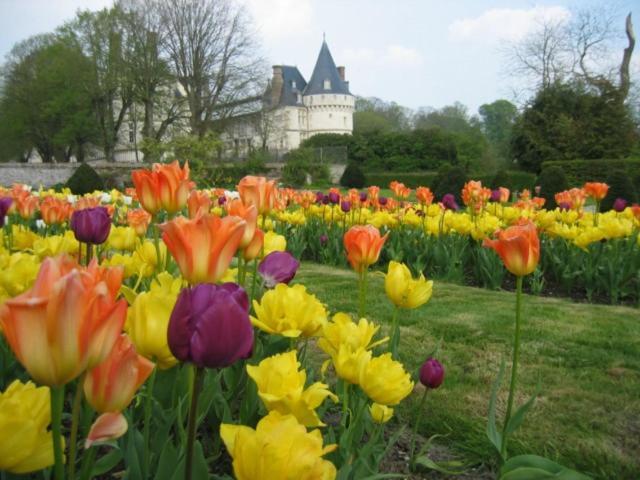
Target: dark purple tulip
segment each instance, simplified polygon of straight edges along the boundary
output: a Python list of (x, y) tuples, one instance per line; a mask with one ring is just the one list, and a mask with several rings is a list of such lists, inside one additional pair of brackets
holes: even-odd
[(96, 245), (104, 243), (108, 237), (111, 227), (111, 219), (105, 207), (93, 207), (74, 211), (71, 217), (70, 225), (71, 229), (74, 233), (76, 239), (80, 242)]
[(265, 283), (268, 288), (273, 288), (279, 283), (288, 284), (295, 276), (300, 264), (298, 260), (292, 255), (285, 251), (274, 251), (264, 257), (258, 266), (258, 270)]
[(381, 206), (385, 206), (387, 204), (388, 200), (386, 197), (379, 197), (378, 201)]
[(562, 210), (567, 211), (571, 209), (571, 204), (567, 202), (559, 202), (561, 203), (557, 206)]
[(435, 359), (429, 358), (424, 363), (420, 369), (420, 382), (426, 387), (432, 389), (436, 389), (443, 383), (444, 377), (444, 368), (440, 362)]
[(0, 228), (4, 226), (5, 218), (9, 209), (10, 208), (13, 201), (13, 199), (9, 197), (4, 197), (0, 198)]
[(218, 204), (219, 206), (223, 206), (227, 201), (227, 200), (226, 196), (220, 196), (218, 199)]
[(329, 239), (328, 240), (328, 236), (326, 234), (322, 234), (319, 238), (320, 244), (323, 246), (327, 244)]
[(500, 190), (497, 189), (492, 191), (490, 199), (493, 202), (500, 202), (501, 197)]
[(318, 204), (323, 203), (324, 197), (324, 193), (320, 191), (316, 192), (316, 203)]
[(627, 201), (621, 198), (617, 198), (614, 202), (612, 208), (617, 212), (621, 212), (625, 210), (627, 206)]
[(254, 341), (254, 335), (248, 312), (248, 298), (245, 290), (235, 283), (226, 283), (221, 285), (201, 284), (181, 291), (171, 315), (168, 330), (168, 344), (173, 355), (182, 362), (190, 362), (199, 367), (216, 368), (226, 367), (239, 360), (251, 357)]
[(454, 210), (458, 210), (459, 208), (458, 204), (457, 203), (453, 194), (448, 193), (444, 195), (442, 199), (442, 203), (446, 209)]
[(331, 192), (328, 194), (329, 202), (334, 205), (339, 203), (340, 199), (340, 195), (338, 193), (334, 192)]
[(341, 202), (341, 208), (342, 212), (347, 213), (350, 211), (351, 207), (351, 202), (346, 200)]
[(323, 205), (327, 205), (328, 204), (330, 200), (328, 195), (323, 195), (322, 202)]
[(360, 197), (360, 202), (365, 203), (368, 197), (368, 196), (367, 192), (360, 192), (359, 199)]

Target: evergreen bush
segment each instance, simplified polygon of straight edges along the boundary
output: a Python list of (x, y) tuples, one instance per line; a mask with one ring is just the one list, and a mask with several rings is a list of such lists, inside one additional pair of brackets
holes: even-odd
[(633, 203), (637, 201), (637, 195), (633, 184), (626, 171), (622, 170), (614, 170), (607, 176), (606, 183), (610, 186), (606, 197), (602, 200), (601, 207), (601, 211), (606, 211), (611, 209), (615, 200), (620, 197), (630, 203)]
[(450, 193), (454, 195), (457, 201), (461, 202), (461, 191), (468, 179), (465, 170), (459, 166), (441, 167), (435, 180), (432, 189), (435, 196), (439, 201), (445, 194)]
[(545, 208), (552, 209), (556, 207), (555, 194), (561, 191), (567, 190), (569, 186), (563, 169), (558, 166), (551, 166), (543, 169), (536, 183), (540, 186), (540, 196), (546, 199)]
[(359, 189), (364, 187), (366, 183), (365, 175), (360, 167), (356, 163), (350, 162), (346, 167), (340, 179), (340, 185), (341, 185), (347, 188), (357, 188)]
[(66, 186), (76, 195), (85, 195), (83, 194), (91, 193), (96, 190), (104, 190), (104, 182), (98, 173), (87, 163), (82, 163), (75, 171), (71, 177), (67, 181)]

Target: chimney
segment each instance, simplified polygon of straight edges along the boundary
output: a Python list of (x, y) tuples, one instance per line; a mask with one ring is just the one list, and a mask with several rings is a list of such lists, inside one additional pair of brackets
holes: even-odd
[(274, 107), (279, 104), (283, 85), (283, 75), (282, 66), (273, 66), (273, 75), (271, 85), (271, 106)]
[(345, 81), (345, 67), (343, 66), (339, 66), (337, 67), (338, 73), (342, 81)]

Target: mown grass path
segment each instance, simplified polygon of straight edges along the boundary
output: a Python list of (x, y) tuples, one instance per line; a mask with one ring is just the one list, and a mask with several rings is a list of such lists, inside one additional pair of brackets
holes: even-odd
[[(523, 324), (517, 405), (523, 404), (540, 386), (540, 395), (521, 428), (510, 443), (511, 454), (532, 453), (547, 456), (596, 478), (607, 479), (640, 479), (640, 310), (626, 307), (573, 303), (567, 300), (535, 297), (526, 295), (523, 302)], [(435, 281), (433, 297), (427, 305), (402, 315), (400, 357), (408, 369), (415, 371), (440, 340), (439, 359), (446, 367), (446, 378), (442, 387), (430, 395), (421, 428), (421, 435), (449, 434), (442, 442), (468, 462), (492, 464), (495, 460), (485, 433), (489, 393), (503, 356), (509, 360), (513, 335), (515, 294), (508, 292), (496, 292)], [(357, 312), (357, 292), (355, 275), (352, 271), (306, 263), (300, 269), (296, 281), (304, 284), (335, 312), (340, 311)], [(366, 316), (388, 328), (392, 314), (392, 306), (385, 296), (382, 275), (374, 273), (371, 277)], [(411, 425), (419, 396), (414, 393), (397, 412), (396, 421)], [(505, 379), (499, 400), (499, 419), (506, 406), (507, 388)]]

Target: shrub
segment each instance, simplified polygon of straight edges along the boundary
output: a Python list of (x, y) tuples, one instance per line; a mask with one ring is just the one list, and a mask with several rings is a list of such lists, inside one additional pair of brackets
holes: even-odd
[(441, 168), (435, 180), (432, 189), (437, 199), (441, 199), (445, 194), (449, 193), (453, 194), (458, 202), (460, 202), (461, 191), (468, 179), (466, 173), (462, 167), (458, 166), (453, 166), (446, 168)]
[(554, 166), (560, 167), (563, 171), (570, 187), (580, 187), (586, 182), (605, 182), (609, 174), (613, 170), (621, 170), (626, 171), (629, 177), (633, 178), (637, 175), (640, 175), (640, 159), (636, 158), (631, 158), (627, 159), (607, 159), (585, 160), (573, 160), (545, 162), (542, 164), (543, 168)]
[(636, 192), (636, 194), (639, 200), (640, 200), (640, 171), (633, 176), (633, 182)]
[(98, 173), (87, 163), (82, 163), (68, 180), (66, 186), (76, 195), (83, 195), (98, 190), (104, 189), (104, 182)]
[(283, 169), (283, 174), (281, 180), (286, 186), (301, 187), (307, 183), (307, 177), (310, 177), (312, 183), (319, 184), (330, 183), (330, 173), (327, 165), (316, 161), (313, 150), (305, 147), (290, 151), (285, 157), (286, 163)]
[(566, 190), (569, 186), (565, 175), (563, 169), (558, 166), (551, 166), (543, 169), (538, 178), (537, 183), (540, 187), (540, 196), (546, 199), (545, 208), (552, 209), (557, 206), (554, 197), (556, 193)]
[(366, 182), (365, 176), (363, 172), (360, 167), (356, 164), (352, 162), (347, 165), (340, 179), (340, 185), (349, 188), (357, 188), (359, 189), (364, 187)]
[(509, 174), (506, 170), (499, 170), (487, 186), (493, 189), (496, 189), (500, 187), (506, 187), (511, 188), (512, 182), (511, 176)]
[(266, 165), (267, 162), (271, 160), (271, 156), (267, 151), (261, 150), (253, 150), (248, 156), (244, 162), (243, 166), (244, 166), (249, 174), (257, 175), (266, 173), (269, 169)]
[(613, 170), (606, 179), (606, 182), (609, 186), (609, 190), (606, 197), (602, 200), (601, 209), (603, 212), (611, 209), (614, 201), (618, 198), (622, 198), (630, 202), (634, 202), (638, 199), (633, 185), (626, 171), (622, 170)]
[(424, 186), (431, 187), (433, 184), (437, 174), (434, 172), (410, 173), (373, 172), (365, 174), (366, 180), (366, 185), (375, 185), (386, 189), (391, 181), (395, 180), (405, 184), (408, 188), (415, 188), (419, 186)]

